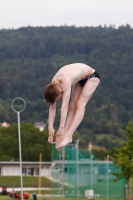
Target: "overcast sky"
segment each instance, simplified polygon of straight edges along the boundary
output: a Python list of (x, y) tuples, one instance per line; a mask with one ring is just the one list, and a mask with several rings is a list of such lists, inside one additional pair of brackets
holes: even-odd
[(34, 27), (41, 26), (45, 27), (46, 26), (54, 26), (69, 25), (67, 26), (73, 25), (77, 27), (82, 26), (96, 26), (103, 25), (101, 26), (107, 25), (107, 26), (111, 25), (115, 25), (115, 27), (128, 24), (133, 28), (133, 0), (0, 0), (0, 29), (4, 28), (7, 29), (16, 29), (22, 27), (32, 26)]

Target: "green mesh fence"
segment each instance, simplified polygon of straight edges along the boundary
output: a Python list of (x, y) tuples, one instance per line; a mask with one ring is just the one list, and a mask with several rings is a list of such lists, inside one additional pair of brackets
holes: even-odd
[(70, 198), (82, 198), (87, 197), (92, 195), (93, 197), (98, 198), (122, 198), (124, 194), (123, 191), (124, 191), (125, 181), (124, 179), (116, 182), (114, 182), (114, 178), (116, 178), (111, 174), (109, 173), (114, 172), (120, 172), (120, 169), (114, 167), (116, 166), (112, 163), (112, 162), (107, 159), (104, 161), (100, 161), (95, 158), (91, 153), (89, 150), (83, 151), (81, 153), (76, 145), (69, 145), (64, 148), (58, 152), (55, 148), (55, 144), (53, 142), (52, 149), (52, 158), (53, 162), (52, 171), (53, 182), (52, 187), (52, 195), (55, 196)]

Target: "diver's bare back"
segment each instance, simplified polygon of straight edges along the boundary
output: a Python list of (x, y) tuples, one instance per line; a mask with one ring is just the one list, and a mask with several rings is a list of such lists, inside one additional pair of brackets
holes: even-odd
[(55, 81), (59, 81), (63, 82), (63, 80), (68, 79), (71, 83), (71, 85), (73, 85), (80, 81), (81, 80), (85, 79), (86, 78), (94, 72), (95, 70), (89, 66), (85, 64), (81, 63), (76, 63), (72, 64), (66, 65), (59, 70), (55, 75), (52, 80), (52, 82)]

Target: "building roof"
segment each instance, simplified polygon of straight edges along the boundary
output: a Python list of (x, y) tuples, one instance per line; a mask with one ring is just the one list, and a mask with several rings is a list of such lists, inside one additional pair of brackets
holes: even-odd
[[(15, 166), (16, 165), (20, 165), (20, 162), (19, 161), (15, 162), (17, 161), (0, 161), (0, 166), (5, 165), (14, 165)], [(35, 166), (39, 166), (40, 164), (40, 162), (29, 162), (31, 161), (27, 162), (23, 161), (22, 164), (24, 166), (30, 166), (28, 165)], [(52, 164), (52, 162), (41, 162), (41, 165), (44, 166), (51, 166)]]
[(10, 124), (6, 122), (2, 122), (1, 124), (0, 122), (0, 127), (9, 127), (10, 125)]

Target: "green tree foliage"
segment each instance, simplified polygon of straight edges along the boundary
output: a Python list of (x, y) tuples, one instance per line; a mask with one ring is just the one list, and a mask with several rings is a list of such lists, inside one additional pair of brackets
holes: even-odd
[[(39, 154), (42, 153), (42, 160), (45, 161), (50, 161), (51, 159), (51, 145), (47, 142), (48, 132), (47, 130), (40, 132), (39, 129), (33, 127), (33, 125), (29, 124), (21, 123), (21, 133), (22, 153), (22, 160), (25, 161), (39, 161)], [(17, 161), (19, 160), (19, 156), (18, 137), (18, 128), (17, 124), (12, 124), (10, 127), (6, 128), (0, 128), (0, 161), (8, 160), (7, 161), (13, 160)]]
[(105, 160), (107, 158), (108, 152), (108, 151), (102, 149), (98, 149), (94, 148), (92, 150), (92, 154), (99, 160)]
[[(101, 79), (101, 83), (86, 107), (86, 111), (84, 119), (78, 129), (79, 136), (83, 147), (87, 146), (90, 139), (97, 144), (97, 140), (94, 135), (101, 134), (106, 134), (121, 136), (120, 129), (125, 127), (128, 121), (132, 120), (133, 112), (132, 110), (133, 106), (132, 96), (133, 92), (133, 72), (132, 68), (133, 64), (133, 29), (128, 25), (124, 26), (120, 26), (117, 30), (113, 27), (79, 27), (79, 28), (72, 26), (48, 27), (25, 27), (14, 30), (0, 30), (0, 122), (7, 121), (10, 123), (16, 122), (16, 115), (11, 108), (11, 102), (15, 97), (19, 96), (25, 99), (27, 104), (25, 111), (22, 113), (21, 120), (27, 123), (33, 123), (36, 121), (44, 121), (47, 125), (48, 107), (43, 101), (43, 89), (51, 80), (53, 76), (59, 68), (66, 64), (80, 62), (85, 63), (93, 67), (100, 73)], [(57, 116), (55, 122), (55, 128), (57, 128), (59, 124), (59, 117), (60, 105), (58, 102), (57, 109)], [(107, 148), (113, 145), (110, 140), (106, 143), (105, 138), (103, 143), (105, 143)], [(88, 138), (86, 138), (87, 132), (83, 133), (83, 129), (88, 131)]]
[(128, 185), (129, 185), (129, 181), (130, 179), (133, 175), (133, 125), (131, 121), (130, 121), (127, 126), (126, 130), (124, 132), (124, 130), (122, 131), (125, 136), (126, 136), (126, 140), (122, 142), (122, 147), (119, 149), (117, 149), (117, 154), (116, 152), (112, 158), (113, 161), (116, 165), (116, 167), (121, 168), (121, 173), (112, 173), (117, 177), (116, 180), (118, 180), (123, 177), (125, 178)]

